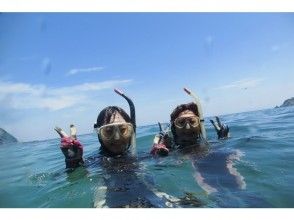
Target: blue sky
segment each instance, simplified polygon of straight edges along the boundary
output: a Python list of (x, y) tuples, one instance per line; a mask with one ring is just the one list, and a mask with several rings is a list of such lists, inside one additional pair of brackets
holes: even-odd
[(137, 111), (137, 124), (142, 125), (153, 124), (158, 121), (167, 122), (171, 111), (179, 104), (191, 101), (181, 88), (187, 87), (197, 93), (202, 101), (205, 116), (211, 116), (270, 108), (281, 104), (286, 99), (294, 96), (294, 58), (294, 13), (71, 13), (1, 13), (0, 21), (0, 126), (22, 141), (36, 140), (57, 137), (53, 129), (55, 125), (63, 127), (67, 130), (70, 123), (76, 124), (80, 133), (90, 133), (99, 111), (109, 105), (116, 105), (128, 109), (127, 102), (113, 92), (113, 88), (120, 88), (133, 98)]

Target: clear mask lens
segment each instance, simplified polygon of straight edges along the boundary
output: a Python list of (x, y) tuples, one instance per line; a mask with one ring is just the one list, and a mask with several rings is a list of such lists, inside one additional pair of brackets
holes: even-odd
[(194, 128), (198, 127), (200, 124), (199, 117), (195, 116), (193, 117), (181, 117), (176, 119), (175, 122), (175, 126), (179, 128), (184, 128), (188, 122), (190, 126)]
[(102, 126), (98, 129), (98, 134), (102, 137), (100, 138), (109, 140), (118, 137), (118, 136), (127, 139), (125, 138), (130, 138), (133, 134), (133, 128), (132, 124), (128, 123), (120, 123), (116, 124), (115, 123), (111, 124)]

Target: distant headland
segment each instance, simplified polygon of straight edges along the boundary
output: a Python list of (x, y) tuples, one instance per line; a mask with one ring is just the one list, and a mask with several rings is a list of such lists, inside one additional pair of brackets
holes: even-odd
[(277, 106), (274, 108), (286, 107), (290, 106), (294, 106), (294, 97), (291, 98), (286, 100), (285, 100), (281, 106)]
[(14, 143), (19, 141), (13, 136), (4, 130), (5, 129), (0, 128), (0, 146), (1, 144)]

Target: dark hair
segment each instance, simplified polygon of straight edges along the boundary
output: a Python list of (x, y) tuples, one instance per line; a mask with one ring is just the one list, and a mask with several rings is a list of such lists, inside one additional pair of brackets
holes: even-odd
[(171, 114), (170, 117), (171, 131), (173, 135), (174, 139), (175, 140), (177, 139), (176, 134), (174, 122), (177, 117), (184, 111), (189, 110), (196, 114), (199, 118), (199, 114), (197, 105), (193, 102), (189, 103), (180, 105), (175, 108)]
[[(112, 123), (111, 119), (114, 114), (119, 113), (127, 123), (132, 123), (132, 121), (130, 117), (122, 108), (115, 106), (109, 106), (105, 108), (104, 108), (98, 115), (96, 124), (94, 124), (94, 128), (98, 128), (104, 125), (106, 125), (110, 123)], [(101, 152), (106, 152), (110, 154), (104, 146), (103, 142), (99, 136), (98, 134), (98, 138), (101, 145)]]
[(120, 114), (126, 122), (131, 123), (131, 119), (129, 115), (121, 108), (116, 106), (109, 106), (105, 108), (98, 114), (97, 121), (95, 125), (93, 126), (96, 128), (98, 128), (102, 126), (113, 122), (109, 121), (111, 120), (111, 118), (116, 112)]

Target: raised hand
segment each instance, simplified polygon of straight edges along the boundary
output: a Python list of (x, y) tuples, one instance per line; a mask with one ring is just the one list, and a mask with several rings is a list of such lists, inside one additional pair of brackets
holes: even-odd
[(218, 139), (224, 139), (229, 137), (229, 127), (226, 125), (221, 123), (220, 119), (216, 115), (216, 120), (217, 124), (212, 120), (210, 120), (210, 121), (214, 127), (217, 133), (218, 137)]
[(81, 143), (77, 140), (77, 131), (75, 126), (74, 125), (70, 125), (70, 136), (65, 133), (61, 128), (57, 127), (55, 127), (55, 131), (60, 135), (61, 139), (61, 150), (63, 153), (65, 157), (65, 161), (67, 169), (68, 168), (74, 168), (79, 166), (83, 164), (83, 147)]
[(150, 153), (154, 155), (165, 156), (167, 156), (169, 153), (169, 149), (171, 146), (171, 142), (169, 137), (168, 136), (167, 131), (168, 127), (165, 132), (164, 130), (163, 132), (162, 126), (160, 122), (158, 122), (160, 132), (155, 137), (153, 142), (153, 146), (151, 151)]

